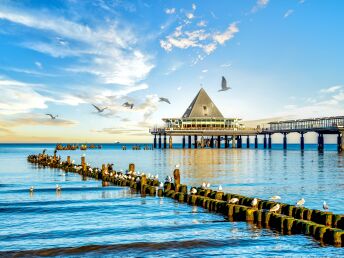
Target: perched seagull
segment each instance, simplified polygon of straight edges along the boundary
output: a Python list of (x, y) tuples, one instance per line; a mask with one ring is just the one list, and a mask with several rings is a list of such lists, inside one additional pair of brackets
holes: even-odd
[(98, 112), (99, 113), (103, 113), (101, 112), (106, 111), (104, 110), (108, 108), (109, 107), (100, 108), (97, 106), (93, 104), (92, 105)]
[(296, 206), (303, 206), (305, 202), (304, 198), (301, 198), (296, 204)]
[(180, 165), (178, 164), (176, 164), (175, 167), (175, 169), (179, 169)]
[(239, 201), (239, 199), (237, 198), (232, 198), (227, 202), (233, 204), (240, 202)]
[(273, 196), (268, 199), (275, 201), (276, 200), (282, 199), (281, 198), (281, 197), (276, 195), (277, 196)]
[(258, 203), (258, 199), (256, 198), (254, 198), (251, 203), (252, 208), (253, 207), (257, 206)]
[(324, 210), (328, 210), (329, 208), (329, 206), (326, 202), (325, 200), (323, 203), (323, 208)]
[(203, 182), (201, 188), (204, 189), (206, 188), (206, 184), (207, 183)]
[(219, 184), (218, 191), (222, 191), (223, 189), (221, 185), (220, 186)]
[(210, 183), (207, 183), (206, 185), (206, 189), (207, 187), (209, 190), (210, 186)]
[(56, 191), (61, 191), (61, 185), (60, 187), (57, 183), (56, 187)]
[(122, 106), (132, 109), (133, 109), (134, 105), (133, 103), (126, 102), (122, 104)]
[(197, 189), (195, 188), (193, 188), (190, 190), (191, 194), (197, 194)]
[(45, 114), (51, 117), (51, 119), (55, 120), (58, 116), (59, 115), (55, 115), (55, 116), (49, 113), (47, 114)]
[(269, 211), (272, 212), (277, 212), (280, 208), (280, 204), (276, 204), (276, 205), (272, 207)]
[(32, 185), (29, 189), (30, 192), (32, 193), (34, 191), (34, 187)]
[(223, 91), (227, 91), (227, 90), (231, 89), (228, 85), (227, 87), (227, 82), (224, 76), (222, 76), (221, 89), (217, 91), (219, 91), (219, 92)]
[(160, 188), (163, 188), (164, 186), (165, 185), (161, 182), (159, 185)]
[(159, 98), (159, 102), (165, 102), (169, 104), (171, 104), (168, 98), (160, 97)]

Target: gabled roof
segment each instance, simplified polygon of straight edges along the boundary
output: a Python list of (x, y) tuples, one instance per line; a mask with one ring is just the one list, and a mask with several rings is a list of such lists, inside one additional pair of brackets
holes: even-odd
[(216, 106), (210, 98), (203, 88), (202, 87), (188, 108), (185, 112), (183, 116), (183, 118), (195, 118), (210, 117), (223, 118), (223, 116)]

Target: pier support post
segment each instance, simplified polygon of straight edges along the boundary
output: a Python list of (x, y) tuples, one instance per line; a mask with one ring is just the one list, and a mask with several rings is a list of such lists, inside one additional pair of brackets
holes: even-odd
[(236, 136), (233, 135), (232, 138), (232, 148), (236, 148), (237, 146), (236, 140)]
[(155, 149), (157, 147), (157, 143), (156, 134), (154, 134), (154, 139), (153, 148)]
[(225, 148), (228, 148), (228, 137), (229, 136), (225, 135)]
[(301, 150), (304, 150), (304, 132), (299, 133), (301, 134), (300, 141), (300, 146)]
[(240, 136), (238, 136), (237, 143), (237, 148), (242, 148), (242, 137)]
[(318, 151), (323, 151), (324, 149), (324, 140), (323, 135), (324, 134), (320, 133), (318, 135)]
[(340, 134), (341, 138), (340, 136), (341, 141), (340, 148), (341, 146), (341, 151), (343, 151), (344, 149), (344, 131), (342, 131), (340, 132), (341, 136)]
[(172, 149), (173, 147), (172, 136), (169, 136), (169, 148)]
[(221, 148), (221, 136), (218, 136), (217, 139), (217, 147), (220, 148)]
[(182, 139), (182, 148), (184, 149), (186, 145), (186, 143), (185, 134)]
[(286, 150), (287, 148), (287, 133), (283, 133), (283, 149)]
[(268, 148), (271, 149), (272, 147), (272, 142), (271, 133), (269, 133), (268, 138)]
[(188, 148), (191, 149), (192, 144), (191, 139), (191, 135), (188, 135)]
[(161, 149), (161, 134), (159, 134), (158, 145), (159, 149)]
[(167, 142), (166, 136), (167, 138), (166, 133), (164, 133), (163, 144), (163, 148), (166, 149), (167, 147), (167, 145), (166, 140)]
[(264, 148), (265, 150), (267, 147), (267, 141), (266, 134), (264, 134), (263, 142)]
[(246, 148), (249, 149), (250, 147), (250, 138), (248, 134), (246, 141)]
[(215, 137), (211, 136), (210, 144), (210, 148), (214, 148), (214, 138)]
[(70, 156), (67, 156), (67, 164), (70, 165), (71, 164), (71, 160)]
[(258, 135), (255, 135), (255, 149), (259, 148), (258, 147)]
[(198, 148), (197, 144), (198, 146), (197, 139), (197, 135), (194, 135), (194, 148), (196, 149)]

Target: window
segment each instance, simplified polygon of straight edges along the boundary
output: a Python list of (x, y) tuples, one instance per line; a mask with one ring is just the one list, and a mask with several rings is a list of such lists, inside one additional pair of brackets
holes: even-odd
[(203, 115), (206, 116), (208, 115), (208, 111), (207, 106), (203, 105)]

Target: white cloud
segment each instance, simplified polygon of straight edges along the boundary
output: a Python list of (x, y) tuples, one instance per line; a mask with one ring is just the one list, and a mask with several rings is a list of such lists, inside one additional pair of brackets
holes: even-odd
[[(75, 57), (79, 58), (78, 62), (65, 70), (70, 72), (83, 73), (89, 73), (95, 76), (102, 83), (127, 85), (132, 85), (146, 78), (148, 74), (154, 66), (150, 63), (151, 57), (145, 54), (136, 47), (137, 38), (131, 30), (125, 26), (119, 25), (118, 21), (104, 24), (100, 27), (92, 27), (74, 22), (61, 17), (39, 13), (22, 12), (17, 10), (0, 10), (0, 19), (1, 19), (37, 30), (46, 31), (47, 39), (43, 41), (22, 42), (23, 46), (55, 57)], [(51, 34), (55, 35), (53, 43), (50, 39)]]
[(255, 5), (251, 10), (251, 12), (256, 12), (260, 9), (264, 8), (268, 5), (269, 1), (270, 0), (257, 0), (256, 4)]
[(207, 73), (208, 71), (208, 69), (204, 69), (203, 71), (202, 69), (202, 73)]
[(167, 14), (173, 14), (177, 11), (176, 10), (175, 8), (169, 8), (171, 9), (166, 9), (165, 12)]
[[(185, 49), (190, 48), (199, 48), (203, 50), (205, 54), (210, 54), (216, 50), (218, 44), (223, 45), (227, 41), (232, 39), (239, 31), (239, 30), (236, 22), (230, 24), (227, 29), (223, 32), (214, 32), (210, 33), (203, 29), (192, 30), (190, 31), (185, 29), (186, 24), (176, 27), (174, 31), (164, 39), (160, 41), (160, 46), (168, 52), (172, 51), (174, 47), (175, 48)], [(197, 59), (200, 60), (200, 58)]]
[(226, 31), (225, 31), (222, 33), (218, 33), (213, 36), (214, 40), (220, 44), (222, 45), (227, 41), (233, 38), (236, 33), (240, 31), (239, 30), (236, 23), (231, 23), (233, 24), (230, 24)]
[(231, 64), (222, 64), (219, 66), (224, 67), (231, 67)]
[(176, 88), (178, 89), (177, 90), (179, 91), (183, 88), (180, 86)]
[(35, 64), (38, 68), (42, 69), (43, 67), (41, 62), (36, 61)]
[(286, 18), (293, 14), (294, 10), (290, 9), (289, 10), (288, 9), (284, 15), (284, 18)]
[(186, 17), (189, 19), (193, 19), (194, 18), (194, 14), (192, 13), (186, 13)]
[(192, 5), (192, 9), (195, 10), (196, 10), (196, 4), (193, 3)]
[(207, 22), (203, 20), (199, 22), (198, 21), (197, 26), (201, 27), (205, 27), (207, 23), (205, 23)]
[(336, 85), (334, 86), (333, 86), (323, 89), (320, 90), (321, 93), (333, 93), (343, 88), (343, 86), (341, 85)]

